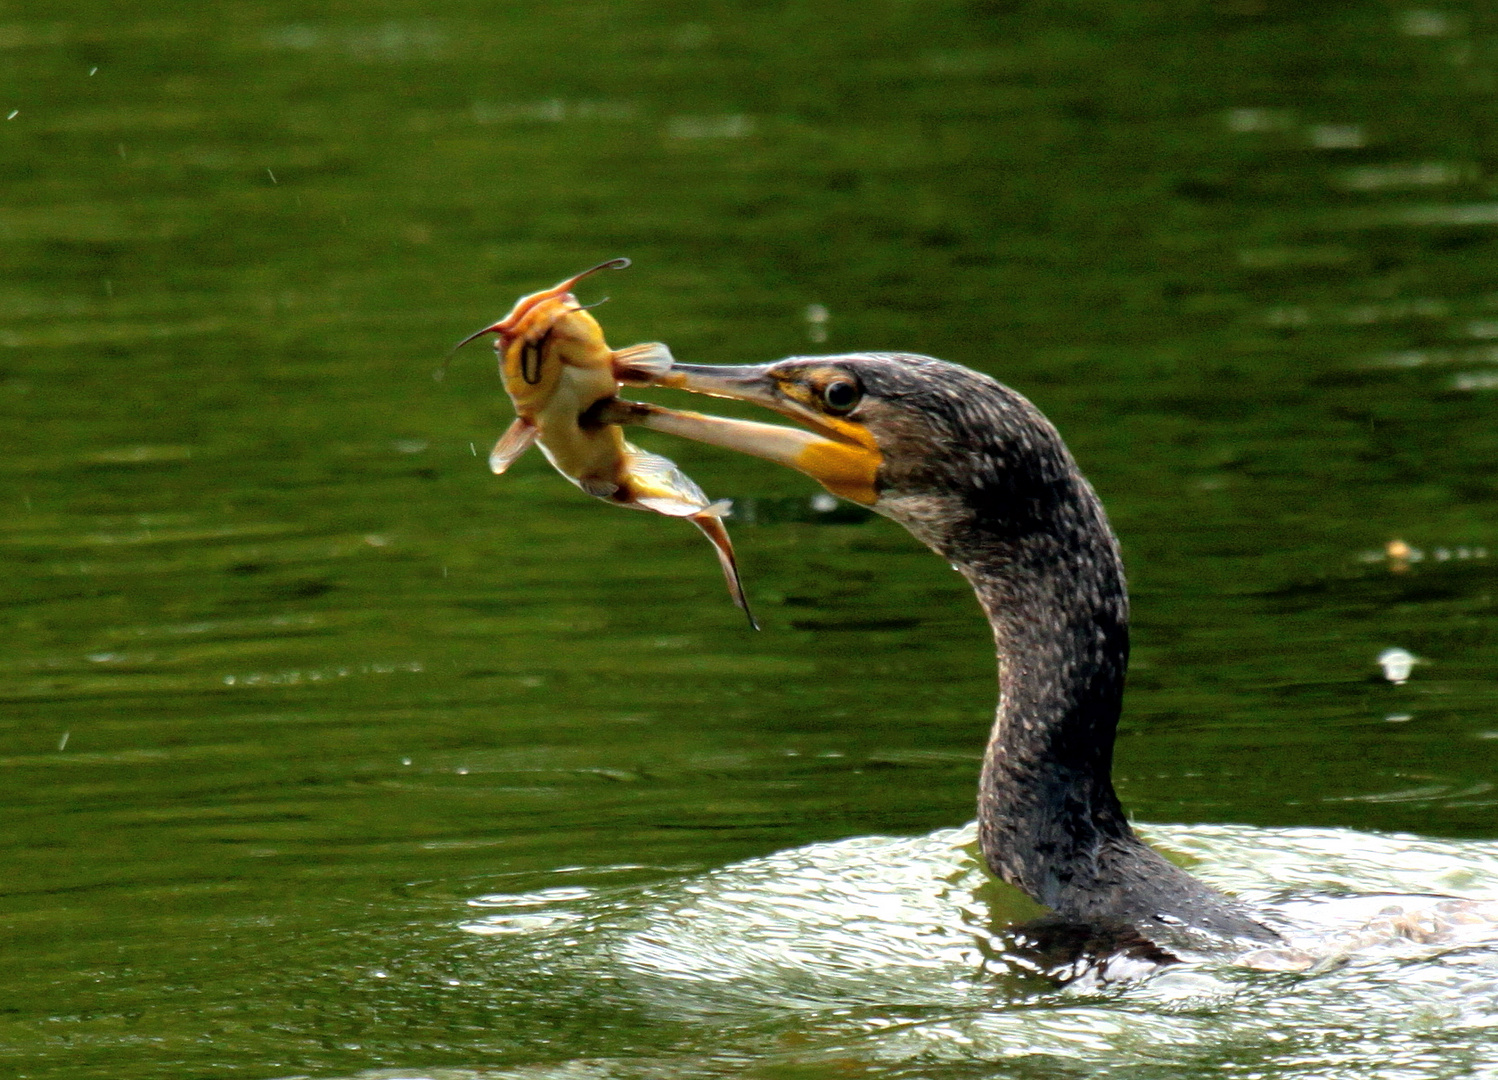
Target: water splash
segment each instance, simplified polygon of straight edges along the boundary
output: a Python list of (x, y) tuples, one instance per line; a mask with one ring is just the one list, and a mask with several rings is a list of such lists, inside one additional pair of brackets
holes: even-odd
[(403, 1076), (513, 1078), (729, 1076), (751, 1067), (805, 1074), (946, 1077), (992, 1075), (997, 1062), (1026, 1063), (1021, 1076), (1100, 1069), (1171, 1070), (1170, 1075), (1265, 1075), (1312, 1078), (1444, 1078), (1457, 1062), (1476, 1070), (1498, 1066), (1498, 1043), (1487, 1036), (1498, 1023), (1498, 843), (1435, 840), (1328, 829), (1259, 829), (1241, 826), (1147, 826), (1143, 835), (1208, 880), (1259, 905), (1288, 936), (1287, 946), (1243, 955), (1199, 956), (1165, 968), (1138, 967), (1127, 982), (1056, 984), (1014, 965), (1005, 954), (1007, 924), (1033, 913), (1025, 900), (987, 876), (975, 855), (975, 826), (910, 838), (864, 837), (794, 849), (667, 884), (618, 888), (559, 888), (475, 900), (502, 908), (503, 928), (468, 925), (503, 949), (495, 971), (517, 964), (567, 969), (580, 985), (623, 982), (634, 1004), (692, 1027), (676, 1056), (581, 1061), (494, 1071), (407, 1073)]

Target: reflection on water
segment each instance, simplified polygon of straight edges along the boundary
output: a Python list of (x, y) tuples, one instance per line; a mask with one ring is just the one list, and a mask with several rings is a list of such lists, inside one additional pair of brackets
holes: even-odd
[[(0, 932), (0, 1073), (42, 1080), (154, 1080), (165, 1075), (463, 1077), (1257, 1075), (1434, 1077), (1492, 1070), (1492, 955), (1486, 931), (1336, 900), (1343, 892), (1490, 898), (1495, 798), (1498, 239), (1495, 22), (1480, 5), (868, 3), (755, 6), (382, 4), (378, 11), (35, 2), (0, 19), (0, 426), (0, 620)], [(617, 340), (665, 340), (682, 360), (731, 363), (863, 348), (920, 351), (992, 372), (1034, 399), (1066, 435), (1119, 527), (1133, 588), (1136, 637), (1117, 771), (1124, 803), (1143, 820), (1195, 823), (1150, 833), (1221, 884), (1264, 899), (1307, 930), (1308, 970), (1269, 972), (1203, 959), (1126, 986), (1064, 991), (1004, 964), (1002, 922), (1032, 914), (980, 876), (952, 825), (967, 820), (994, 687), (989, 636), (963, 583), (889, 524), (750, 459), (641, 439), (735, 502), (734, 536), (764, 634), (747, 635), (692, 534), (597, 505), (533, 460), (496, 483), (478, 456), (511, 418), (487, 364), (429, 379), (449, 345), (514, 296), (619, 254), (636, 260), (603, 318)], [(1394, 647), (1421, 661), (1392, 681), (1375, 659)]]

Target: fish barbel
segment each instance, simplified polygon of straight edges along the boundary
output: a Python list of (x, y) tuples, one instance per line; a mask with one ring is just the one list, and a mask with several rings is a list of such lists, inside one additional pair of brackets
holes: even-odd
[(602, 269), (624, 269), (630, 260), (621, 258), (601, 263), (546, 290), (522, 297), (504, 319), (460, 341), (458, 348), (483, 335), (493, 333), (503, 383), (518, 416), (488, 456), (492, 472), (501, 474), (534, 443), (561, 474), (587, 493), (614, 504), (689, 519), (713, 544), (734, 602), (758, 629), (742, 589), (731, 542), (721, 518), (731, 505), (726, 501), (710, 503), (700, 488), (670, 460), (629, 444), (618, 425), (597, 420), (603, 404), (615, 398), (621, 384), (648, 385), (668, 372), (674, 360), (665, 344), (649, 343), (612, 351), (597, 321), (570, 291), (578, 281)]

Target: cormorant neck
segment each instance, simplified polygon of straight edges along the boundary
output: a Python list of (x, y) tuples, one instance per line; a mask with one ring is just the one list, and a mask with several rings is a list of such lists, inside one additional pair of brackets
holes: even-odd
[(1170, 864), (1133, 834), (1111, 783), (1112, 756), (1128, 658), (1128, 602), (1118, 545), (1095, 494), (1055, 435), (1043, 469), (1025, 473), (1007, 470), (1002, 481), (949, 497), (892, 498), (880, 506), (950, 562), (973, 586), (993, 628), (998, 657), (999, 704), (980, 779), (978, 814), (981, 851), (992, 871), (1062, 917), (1086, 920), (1124, 920), (1141, 925), (1176, 924), (1226, 935), (1274, 938), (1238, 905)]

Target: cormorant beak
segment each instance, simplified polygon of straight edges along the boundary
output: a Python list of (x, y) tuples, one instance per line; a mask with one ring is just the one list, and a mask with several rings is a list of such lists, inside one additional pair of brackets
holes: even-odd
[(758, 422), (673, 410), (643, 403), (615, 401), (603, 419), (607, 422), (630, 423), (757, 456), (797, 469), (821, 482), (831, 493), (869, 507), (878, 501), (877, 474), (883, 458), (871, 433), (860, 423), (823, 414), (787, 395), (774, 373), (775, 365), (717, 366), (674, 364), (669, 372), (653, 381), (654, 385), (753, 403), (773, 410), (810, 427), (811, 431)]

